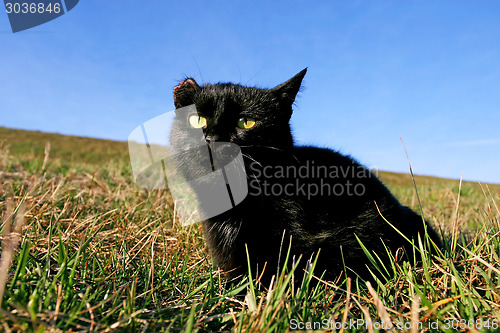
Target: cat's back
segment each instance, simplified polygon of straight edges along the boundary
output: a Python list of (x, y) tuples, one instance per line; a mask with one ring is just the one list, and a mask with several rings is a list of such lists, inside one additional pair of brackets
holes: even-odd
[(362, 167), (358, 162), (348, 155), (344, 155), (336, 151), (329, 148), (325, 148), (305, 145), (295, 145), (294, 148), (294, 154), (300, 161), (304, 162), (309, 161), (310, 163), (313, 161), (319, 165), (336, 165), (340, 166), (345, 165), (358, 165)]

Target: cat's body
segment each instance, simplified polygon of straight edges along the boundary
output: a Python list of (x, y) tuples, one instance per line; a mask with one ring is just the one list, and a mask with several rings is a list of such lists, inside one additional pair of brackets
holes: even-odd
[[(243, 153), (249, 188), (249, 194), (241, 203), (232, 209), (203, 222), (205, 237), (216, 264), (230, 275), (235, 276), (247, 272), (247, 246), (251, 265), (261, 271), (266, 264), (265, 276), (269, 277), (277, 272), (279, 264), (283, 262), (291, 240), (291, 256), (303, 255), (301, 268), (305, 268), (305, 262), (321, 249), (315, 272), (319, 274), (325, 271), (327, 278), (334, 278), (348, 267), (366, 278), (368, 259), (361, 246), (360, 241), (371, 253), (375, 252), (386, 264), (390, 259), (387, 250), (393, 254), (402, 247), (410, 260), (415, 250), (405, 237), (416, 242), (419, 234), (423, 239), (426, 228), (432, 240), (439, 245), (439, 237), (420, 217), (407, 207), (401, 205), (375, 175), (351, 158), (328, 149), (295, 146), (290, 132), (289, 121), (294, 100), (306, 70), (274, 89), (260, 89), (231, 84), (222, 84), (198, 86), (193, 79), (185, 79), (174, 91), (176, 108), (195, 104), (199, 115), (204, 122), (203, 133), (207, 142), (222, 141), (234, 143), (240, 146)], [(177, 137), (182, 137), (182, 133), (189, 130), (183, 123), (186, 119), (177, 119), (172, 131), (171, 139), (175, 147)], [(197, 167), (191, 162), (191, 168)]]

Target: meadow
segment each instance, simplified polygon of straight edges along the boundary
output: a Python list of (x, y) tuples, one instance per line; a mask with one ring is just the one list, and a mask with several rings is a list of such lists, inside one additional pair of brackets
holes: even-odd
[[(401, 201), (416, 210), (441, 231), (446, 244), (436, 257), (426, 256), (421, 265), (398, 260), (389, 267), (379, 267), (378, 278), (369, 283), (342, 274), (334, 281), (323, 281), (320, 276), (292, 270), (282, 272), (270, 286), (262, 286), (251, 272), (243, 280), (227, 281), (212, 263), (204, 242), (200, 223), (182, 228), (176, 218), (171, 196), (167, 190), (145, 190), (134, 184), (129, 162), (127, 143), (0, 128), (0, 233), (1, 237), (0, 282), (0, 332), (164, 332), (168, 331), (199, 332), (282, 332), (296, 330), (310, 330), (348, 332), (457, 332), (500, 332), (500, 209), (500, 186), (429, 177), (379, 172), (381, 178)], [(376, 255), (367, 254), (376, 265)], [(421, 250), (424, 240), (415, 247)]]

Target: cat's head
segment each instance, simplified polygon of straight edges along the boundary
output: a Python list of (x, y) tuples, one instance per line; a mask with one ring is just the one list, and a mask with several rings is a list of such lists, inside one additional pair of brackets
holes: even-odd
[(220, 141), (233, 143), (242, 147), (255, 146), (283, 149), (291, 148), (293, 144), (289, 123), (292, 112), (292, 106), (307, 70), (306, 68), (289, 80), (271, 89), (263, 89), (228, 83), (224, 83), (200, 85), (192, 78), (187, 78), (174, 88), (174, 102), (176, 109), (182, 108), (194, 104), (198, 113), (185, 115), (176, 120), (176, 135), (183, 136), (181, 131), (185, 132), (194, 129), (203, 129), (204, 140), (208, 142), (215, 142)]

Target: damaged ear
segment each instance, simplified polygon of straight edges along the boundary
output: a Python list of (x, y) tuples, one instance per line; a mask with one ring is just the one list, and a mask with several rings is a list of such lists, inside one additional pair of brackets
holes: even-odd
[(193, 95), (196, 90), (199, 89), (199, 86), (193, 78), (187, 78), (179, 83), (173, 90), (174, 98), (174, 104), (176, 108), (179, 108), (193, 104)]
[(293, 77), (289, 80), (277, 86), (271, 90), (274, 93), (285, 103), (290, 106), (292, 105), (301, 86), (302, 81), (308, 69), (306, 68), (300, 72)]

